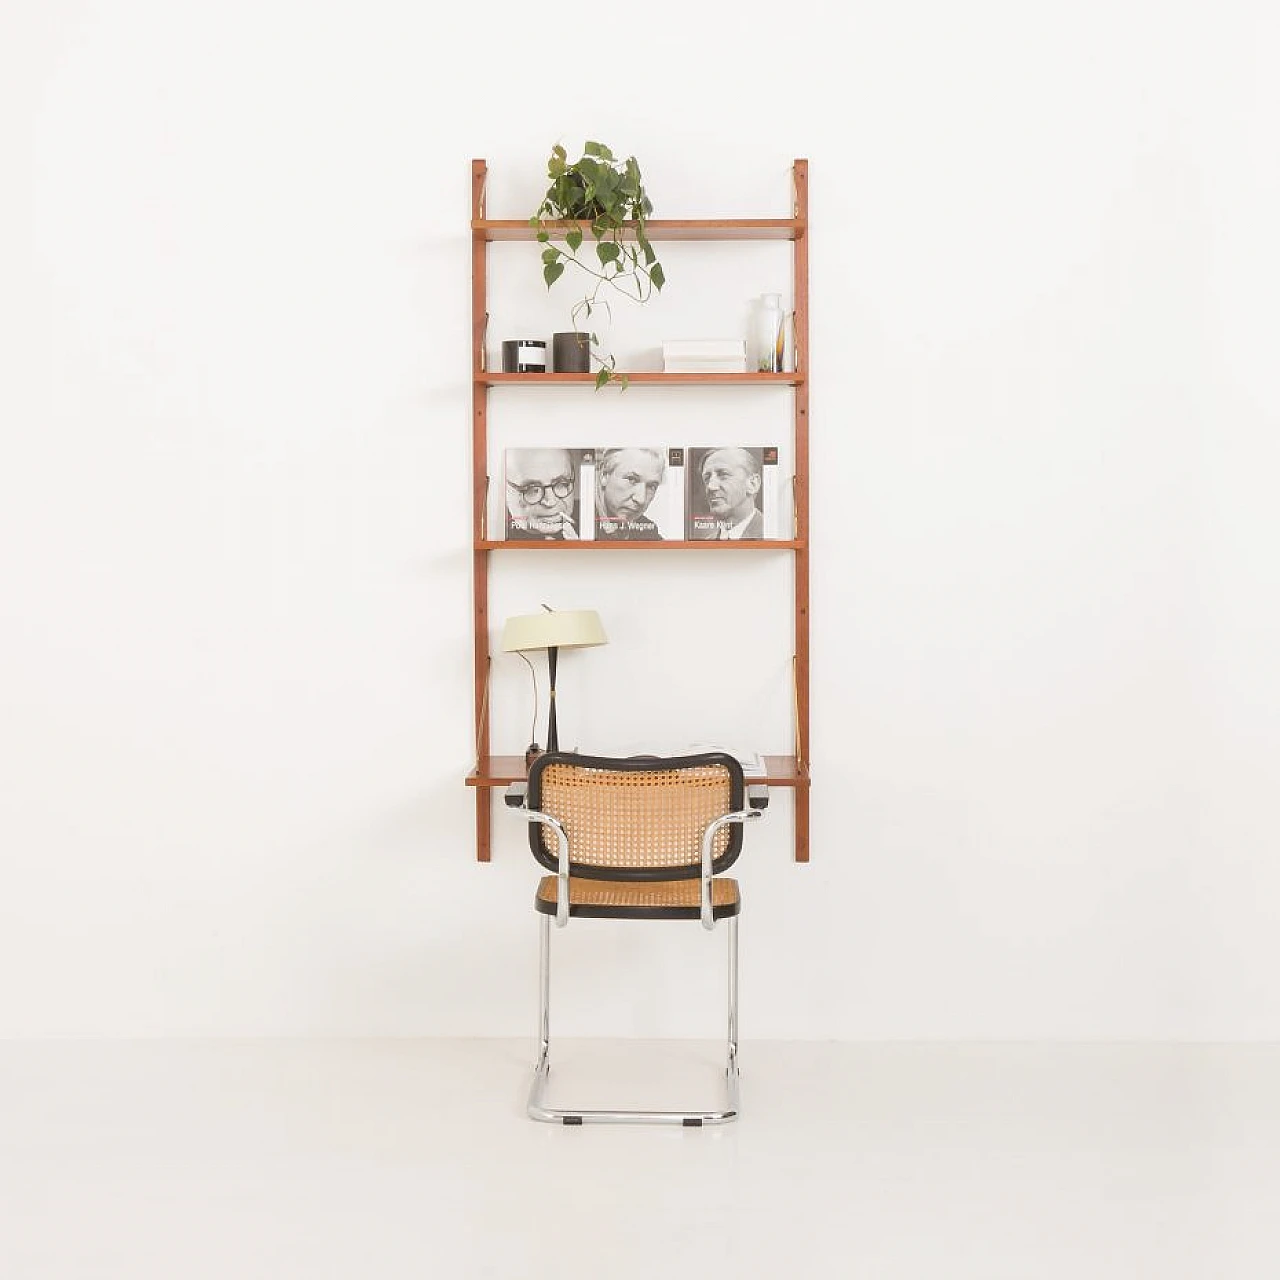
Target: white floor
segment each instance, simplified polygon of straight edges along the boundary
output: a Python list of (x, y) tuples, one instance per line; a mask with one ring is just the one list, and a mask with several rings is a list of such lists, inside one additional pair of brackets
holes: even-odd
[[(0, 1042), (0, 1278), (125, 1277), (136, 1280), (434, 1277), (715, 1277), (1144, 1278), (1280, 1277), (1280, 1046), (859, 1045), (743, 1042), (743, 1119), (719, 1130), (539, 1126), (522, 1114), (532, 1043), (523, 1040), (327, 1042)], [(716, 1094), (715, 1046), (644, 1042), (614, 1048), (565, 1040), (552, 1058), (558, 1093), (583, 1104), (700, 1104)], [(612, 1071), (623, 1089), (601, 1088)]]

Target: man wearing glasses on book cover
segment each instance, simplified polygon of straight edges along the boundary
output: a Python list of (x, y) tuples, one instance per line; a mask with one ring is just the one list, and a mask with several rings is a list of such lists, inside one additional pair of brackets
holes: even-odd
[(565, 448), (534, 448), (507, 449), (505, 457), (506, 475), (506, 536), (508, 540), (577, 540), (579, 459), (576, 451)]

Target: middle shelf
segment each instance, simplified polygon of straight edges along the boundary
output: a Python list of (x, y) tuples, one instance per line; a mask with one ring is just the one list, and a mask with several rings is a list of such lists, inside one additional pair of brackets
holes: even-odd
[(511, 550), (563, 551), (584, 550), (702, 550), (716, 552), (739, 551), (804, 550), (808, 543), (797, 539), (782, 539), (725, 541), (719, 540), (669, 540), (623, 541), (585, 539), (557, 541), (531, 540), (499, 540), (481, 539), (474, 542), (474, 551)]

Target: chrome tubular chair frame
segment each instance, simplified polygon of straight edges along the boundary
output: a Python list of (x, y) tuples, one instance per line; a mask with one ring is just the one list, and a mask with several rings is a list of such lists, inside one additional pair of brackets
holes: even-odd
[(692, 1127), (729, 1123), (738, 1117), (740, 1106), (737, 1030), (738, 1022), (738, 952), (737, 917), (727, 919), (728, 953), (728, 1022), (724, 1105), (720, 1109), (687, 1111), (663, 1110), (616, 1110), (549, 1107), (544, 1101), (549, 1082), (550, 1064), (549, 1016), (551, 915), (540, 916), (540, 975), (539, 1054), (528, 1097), (527, 1114), (535, 1120), (570, 1125), (601, 1123), (671, 1124)]
[[(549, 752), (532, 769), (529, 784), (516, 784), (508, 790), (507, 803), (529, 822), (531, 847), (539, 861), (554, 874), (554, 910), (549, 895), (551, 876), (540, 887), (539, 1051), (528, 1098), (528, 1115), (535, 1120), (572, 1125), (595, 1123), (669, 1124), (689, 1127), (722, 1124), (735, 1120), (740, 1112), (738, 1053), (738, 908), (736, 883), (714, 879), (738, 857), (742, 826), (761, 817), (768, 801), (765, 787), (744, 788), (739, 763), (722, 753), (670, 758), (615, 759)], [(613, 915), (625, 918), (696, 918), (709, 931), (723, 918), (727, 927), (727, 1035), (723, 1103), (714, 1109), (674, 1110), (594, 1109), (549, 1106), (546, 1100), (550, 1071), (551, 920), (562, 928), (574, 914)], [(683, 771), (724, 770), (723, 805), (697, 831), (697, 851), (685, 860), (646, 867), (591, 860), (592, 854), (574, 846), (570, 830), (574, 818), (545, 811), (540, 805), (542, 775), (551, 764), (563, 764), (569, 771), (580, 769), (595, 779), (608, 774), (679, 775)], [(614, 910), (570, 901), (579, 878), (643, 885), (657, 891), (658, 906), (647, 913), (637, 907)], [(682, 894), (678, 908), (663, 904), (663, 892), (696, 877), (699, 886), (696, 906)], [(733, 898), (717, 901), (713, 886), (731, 884)], [(555, 856), (550, 854), (548, 831), (554, 836)]]

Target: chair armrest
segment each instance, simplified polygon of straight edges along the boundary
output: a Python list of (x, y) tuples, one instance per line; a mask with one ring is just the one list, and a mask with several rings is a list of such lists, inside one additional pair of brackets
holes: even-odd
[(520, 809), (524, 807), (527, 794), (527, 781), (519, 781), (509, 784), (504, 793), (504, 802), (507, 807)]
[(568, 922), (569, 902), (569, 845), (568, 836), (561, 822), (553, 815), (530, 809), (523, 809), (521, 803), (512, 800), (514, 794), (519, 802), (523, 802), (526, 783), (516, 782), (507, 787), (506, 802), (508, 806), (519, 809), (522, 816), (529, 822), (550, 826), (555, 833), (558, 847), (557, 862), (557, 899), (556, 922), (560, 928)]
[(769, 789), (767, 785), (760, 784), (748, 786), (747, 791), (748, 807), (755, 810), (765, 810), (769, 804)]
[(702, 873), (700, 883), (700, 918), (704, 929), (711, 930), (715, 927), (711, 900), (714, 858), (713, 849), (715, 835), (723, 827), (732, 823), (742, 823), (763, 818), (764, 808), (751, 807), (746, 809), (723, 814), (709, 824), (703, 834), (702, 847)]

